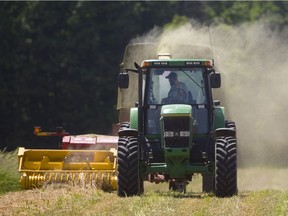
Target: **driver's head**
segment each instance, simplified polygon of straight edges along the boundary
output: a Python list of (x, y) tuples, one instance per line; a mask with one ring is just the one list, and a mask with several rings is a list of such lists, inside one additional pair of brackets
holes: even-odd
[(174, 72), (170, 72), (168, 76), (164, 77), (168, 79), (169, 79), (170, 84), (171, 86), (174, 85), (177, 80), (177, 74)]

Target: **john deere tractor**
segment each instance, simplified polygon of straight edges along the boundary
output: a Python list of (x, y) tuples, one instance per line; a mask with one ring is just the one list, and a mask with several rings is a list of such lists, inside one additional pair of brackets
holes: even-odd
[[(236, 130), (235, 123), (224, 119), (224, 107), (220, 107), (220, 101), (213, 100), (212, 89), (221, 87), (221, 75), (215, 71), (213, 61), (209, 59), (172, 59), (168, 54), (160, 55), (158, 59), (143, 60), (141, 65), (134, 63), (135, 69), (123, 68), (119, 75), (119, 91), (125, 91), (131, 84), (138, 95), (134, 105), (128, 113), (128, 121), (123, 122), (118, 133), (119, 137), (117, 154), (118, 166), (118, 181), (117, 192), (120, 197), (140, 195), (144, 192), (144, 181), (157, 183), (162, 182), (168, 182), (170, 190), (185, 192), (187, 184), (191, 181), (194, 174), (202, 174), (204, 192), (212, 192), (218, 197), (229, 197), (237, 194), (237, 177)], [(169, 80), (172, 76), (177, 78), (178, 85), (174, 84)], [(137, 79), (137, 83), (131, 82), (131, 76)]]

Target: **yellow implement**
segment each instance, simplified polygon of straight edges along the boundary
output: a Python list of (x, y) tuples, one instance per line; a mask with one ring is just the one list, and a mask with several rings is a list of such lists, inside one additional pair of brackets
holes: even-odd
[(108, 150), (61, 150), (39, 149), (27, 149), (20, 147), (18, 153), (18, 161), (19, 171), (22, 175), (20, 179), (20, 184), (23, 189), (28, 189), (40, 187), (45, 183), (60, 182), (72, 182), (73, 184), (90, 185), (100, 186), (99, 184), (107, 186), (111, 190), (116, 190), (117, 186), (116, 165), (116, 155), (117, 153), (115, 148)]

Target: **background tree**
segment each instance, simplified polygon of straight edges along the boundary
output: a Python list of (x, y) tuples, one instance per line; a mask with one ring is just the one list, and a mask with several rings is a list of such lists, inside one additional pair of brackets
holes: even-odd
[[(287, 25), (287, 16), (288, 2), (282, 2), (180, 2), (176, 1), (162, 2), (94, 2), (84, 1), (56, 2), (29, 1), (25, 2), (0, 2), (0, 54), (0, 94), (1, 98), (0, 107), (0, 149), (13, 150), (19, 146), (32, 147), (41, 147), (33, 135), (33, 126), (40, 125), (46, 130), (54, 130), (56, 126), (62, 126), (73, 134), (90, 133), (110, 133), (112, 123), (118, 121), (116, 108), (117, 86), (117, 75), (125, 47), (131, 39), (147, 32), (155, 26), (169, 28), (194, 19), (201, 23), (222, 22), (235, 25), (242, 22), (255, 20), (265, 15), (269, 16), (269, 20), (273, 25), (282, 27)], [(47, 148), (50, 146), (41, 146)]]

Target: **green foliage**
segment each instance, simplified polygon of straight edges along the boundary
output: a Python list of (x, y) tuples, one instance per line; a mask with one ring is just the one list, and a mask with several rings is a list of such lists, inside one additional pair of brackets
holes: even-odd
[(164, 30), (168, 30), (175, 29), (180, 26), (189, 23), (189, 21), (188, 17), (184, 16), (175, 15), (170, 23), (165, 24), (164, 26)]
[(77, 1), (65, 2), (36, 1), (13, 2), (0, 2), (0, 51), (1, 55), (0, 64), (0, 94), (1, 98), (0, 107), (0, 149), (14, 150), (17, 146), (38, 147), (33, 132), (33, 126), (39, 125), (48, 130), (54, 130), (56, 126), (62, 126), (72, 134), (89, 133), (111, 133), (112, 123), (118, 121), (116, 108), (117, 94), (117, 75), (125, 47), (131, 39), (147, 32), (155, 26), (167, 28), (174, 28), (187, 22), (193, 18), (201, 23), (222, 22), (233, 24), (255, 20), (265, 15), (269, 16), (269, 21), (275, 26), (280, 25), (280, 27), (287, 25), (288, 2), (198, 2), (176, 1), (161, 2), (153, 1), (133, 2), (135, 1), (103, 2)]
[[(40, 125), (47, 130), (54, 130), (56, 126), (62, 126), (72, 134), (89, 133), (107, 133), (111, 132), (113, 122), (118, 122), (115, 106), (117, 94), (117, 75), (124, 48), (131, 38), (142, 32), (148, 31), (156, 23), (163, 25), (162, 17), (157, 12), (159, 3), (145, 2), (141, 3), (123, 2), (39, 2), (16, 2), (0, 2), (6, 7), (1, 7), (2, 13), (10, 19), (2, 19), (2, 26), (5, 36), (0, 43), (1, 47), (8, 47), (5, 49), (1, 49), (3, 58), (1, 60), (0, 81), (4, 84), (0, 86), (1, 102), (0, 106), (1, 120), (1, 148), (8, 146), (8, 151), (18, 146), (35, 147), (35, 139), (32, 134), (33, 126)], [(169, 8), (169, 4), (161, 10)], [(163, 19), (168, 21), (169, 17)]]
[(259, 19), (265, 17), (271, 24), (282, 25), (287, 25), (287, 19), (286, 15), (288, 8), (288, 2), (256, 1), (234, 1), (236, 2), (228, 1), (224, 2), (219, 2), (212, 4), (206, 4), (204, 9), (205, 13), (207, 13), (210, 18), (214, 22), (218, 23), (223, 22), (227, 24), (233, 25), (245, 22), (251, 22)]

